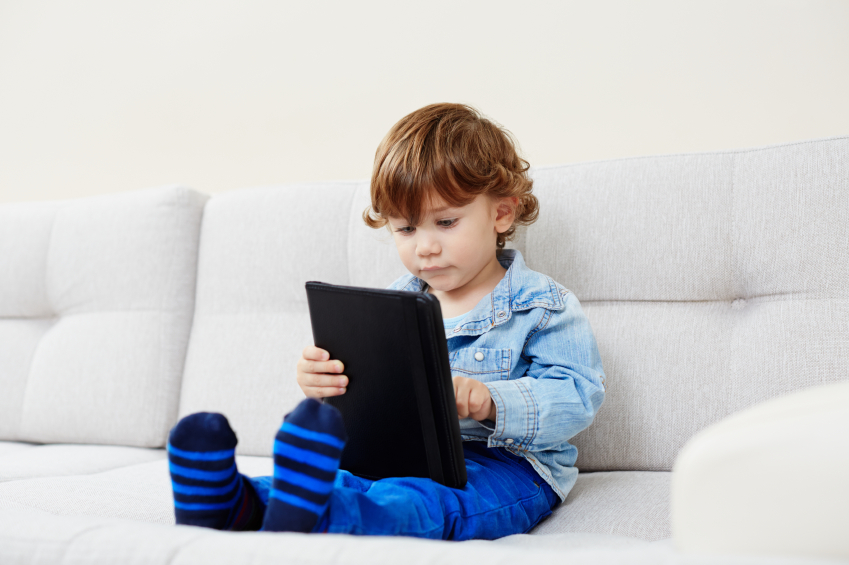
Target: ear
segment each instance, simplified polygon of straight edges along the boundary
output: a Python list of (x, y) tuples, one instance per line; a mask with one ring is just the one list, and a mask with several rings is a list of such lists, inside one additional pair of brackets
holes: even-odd
[(495, 226), (497, 232), (502, 233), (508, 230), (512, 225), (515, 219), (515, 213), (518, 202), (518, 197), (505, 197), (498, 200), (495, 204), (496, 209)]

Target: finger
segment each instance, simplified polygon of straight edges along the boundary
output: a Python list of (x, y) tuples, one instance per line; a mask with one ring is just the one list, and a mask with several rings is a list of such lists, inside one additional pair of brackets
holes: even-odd
[(461, 414), (461, 410), (464, 409), (460, 403), (460, 396), (457, 392), (457, 380), (458, 379), (454, 378), (454, 403), (457, 407), (457, 417), (464, 418)]
[(490, 403), (484, 398), (475, 404), (470, 410), (472, 418), (479, 421), (482, 420), (487, 419), (489, 414), (490, 408)]
[(475, 418), (481, 410), (480, 401), (470, 398), (468, 406), (468, 410), (471, 417)]
[(480, 405), (483, 399), (482, 398), (481, 392), (478, 386), (472, 386), (469, 392), (469, 408), (470, 412), (475, 412), (480, 409)]
[(348, 383), (348, 378), (344, 375), (340, 375), (308, 374), (310, 373), (304, 375), (303, 384), (310, 387), (346, 387)]
[(346, 387), (306, 387), (304, 390), (306, 396), (310, 398), (324, 398), (338, 396), (344, 394), (346, 391)]
[(318, 370), (313, 372), (330, 373), (340, 373), (343, 371), (344, 367), (343, 363), (338, 360), (332, 360), (324, 362), (314, 362)]
[(466, 394), (466, 391), (461, 388), (460, 393), (457, 397), (457, 409), (459, 418), (464, 418), (468, 417), (469, 413), (468, 406), (468, 394)]
[(488, 414), (488, 412), (491, 402), (491, 395), (489, 389), (485, 384), (481, 383), (475, 392), (475, 396), (476, 410), (484, 412)]
[(319, 348), (315, 346), (307, 346), (303, 351), (302, 355), (305, 359), (319, 361), (324, 361), (329, 360), (329, 354), (326, 350)]
[(325, 373), (342, 373), (344, 366), (341, 361), (337, 360), (326, 361), (324, 362), (304, 359), (299, 362), (299, 370), (304, 373), (320, 374)]

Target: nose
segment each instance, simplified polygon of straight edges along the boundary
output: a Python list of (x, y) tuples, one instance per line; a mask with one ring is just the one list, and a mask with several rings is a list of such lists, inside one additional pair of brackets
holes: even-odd
[(438, 254), (441, 250), (438, 240), (425, 230), (420, 230), (420, 233), (417, 233), (416, 252), (418, 256), (422, 257), (434, 254)]

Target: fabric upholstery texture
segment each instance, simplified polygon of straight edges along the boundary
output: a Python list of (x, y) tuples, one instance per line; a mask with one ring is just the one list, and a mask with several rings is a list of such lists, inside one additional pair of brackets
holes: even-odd
[[(60, 515), (112, 517), (163, 524), (174, 524), (171, 487), (164, 450), (136, 450), (147, 453), (154, 459), (144, 463), (130, 464), (104, 471), (65, 476), (46, 476), (0, 483), (0, 508), (24, 506)], [(553, 534), (579, 532), (621, 536), (652, 541), (670, 537), (669, 514), (670, 472), (611, 472), (581, 474), (566, 502), (558, 507), (553, 514), (534, 529), (531, 534)], [(272, 474), (273, 459), (264, 457), (236, 456), (239, 472), (249, 476), (266, 476)], [(73, 450), (83, 446), (67, 446)]]
[(261, 188), (236, 191), (215, 196), (208, 202), (204, 216), (199, 257), (196, 309), (180, 399), (180, 416), (203, 410), (226, 414), (239, 439), (238, 453), (270, 456), (274, 438), (283, 418), (304, 397), (295, 380), (295, 366), (305, 346), (313, 344), (304, 284), (311, 279), (329, 283), (385, 287), (404, 269), (388, 236), (367, 228), (359, 217), (369, 201), (367, 184), (350, 182)]
[(161, 450), (119, 446), (54, 444), (46, 445), (19, 444), (23, 446), (32, 446), (32, 449), (22, 449), (5, 452), (0, 450), (0, 483), (19, 479), (90, 474), (160, 459), (165, 456)]
[(699, 432), (686, 446), (676, 460), (671, 488), (671, 523), (677, 545), (689, 551), (704, 553), (753, 553), (804, 554), (849, 561), (849, 540), (846, 535), (849, 502), (849, 381), (797, 391), (741, 411)]
[(535, 191), (541, 202), (540, 220), (528, 229), (520, 248), (530, 267), (548, 273), (576, 294), (593, 326), (607, 375), (607, 398), (593, 424), (575, 438), (580, 470), (670, 470), (677, 452), (694, 433), (732, 413), (793, 390), (849, 378), (849, 182), (849, 137), (738, 151), (628, 159), (535, 170)]
[(680, 554), (669, 541), (651, 542), (618, 536), (591, 534), (555, 534), (548, 536), (514, 535), (494, 541), (449, 542), (398, 537), (376, 537), (254, 532), (219, 532), (201, 528), (142, 523), (112, 518), (59, 516), (21, 506), (0, 507), (0, 562), (12, 565), (27, 563), (85, 563), (89, 565), (113, 565), (117, 563), (159, 563), (173, 565), (200, 565), (246, 563), (257, 565), (279, 565), (283, 563), (336, 563), (342, 565), (396, 565), (400, 563), (438, 563), (446, 565), (465, 565), (482, 561), (496, 565), (513, 565), (530, 561), (576, 565), (707, 565), (835, 565), (835, 561), (790, 556), (779, 558), (773, 556), (729, 555), (707, 559), (703, 556)]
[(623, 536), (651, 541), (666, 539), (671, 536), (670, 515), (670, 490), (671, 472), (650, 472), (628, 471), (624, 472), (606, 472), (580, 473), (574, 487), (569, 493), (565, 502), (555, 509), (551, 516), (538, 525), (530, 534), (538, 535), (580, 532)]
[(38, 444), (20, 442), (16, 442), (0, 441), (0, 457), (4, 458), (6, 456), (13, 453), (36, 447)]
[(165, 187), (112, 195), (49, 203), (0, 205), (0, 318), (0, 432), (2, 439), (42, 442), (97, 443), (150, 447), (163, 447), (166, 433), (175, 420), (180, 383), (193, 310), (199, 228), (206, 196), (181, 187)]
[[(165, 524), (174, 524), (171, 487), (164, 450), (137, 450), (148, 454), (153, 460), (143, 463), (129, 464), (101, 472), (83, 471), (76, 475), (62, 476), (55, 475), (0, 483), (0, 508), (18, 504), (55, 514), (79, 516), (102, 516)], [(669, 514), (670, 472), (609, 472), (580, 474), (565, 503), (560, 505), (553, 514), (533, 530), (531, 534), (553, 534), (579, 532), (622, 536), (653, 541), (670, 537)], [(272, 474), (273, 459), (264, 457), (237, 456), (237, 464), (241, 473), (251, 476), (266, 476)], [(70, 449), (80, 449), (84, 446), (66, 446)]]
[[(175, 524), (173, 502), (166, 452), (162, 450), (148, 450), (152, 459), (146, 462), (117, 467), (105, 471), (65, 476), (47, 476), (9, 481), (0, 483), (0, 508), (24, 506), (59, 515), (109, 517), (164, 524)], [(237, 456), (237, 463), (242, 473), (253, 476), (272, 475), (273, 461), (269, 458), (262, 458)]]

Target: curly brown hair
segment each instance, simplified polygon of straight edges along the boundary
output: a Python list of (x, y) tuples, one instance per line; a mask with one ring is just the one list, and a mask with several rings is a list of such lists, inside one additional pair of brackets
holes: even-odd
[(371, 205), (364, 210), (362, 218), (372, 229), (387, 226), (389, 216), (406, 218), (412, 226), (418, 225), (435, 192), (452, 207), (466, 206), (480, 194), (492, 198), (517, 197), (514, 225), (497, 237), (496, 248), (500, 250), (513, 236), (518, 225), (528, 225), (536, 221), (539, 211), (538, 199), (532, 194), (533, 181), (528, 177), (529, 163), (518, 155), (515, 142), (510, 132), (482, 116), (476, 109), (464, 104), (440, 103), (426, 106), (405, 116), (392, 127), (380, 144), (376, 152), (371, 182)]

